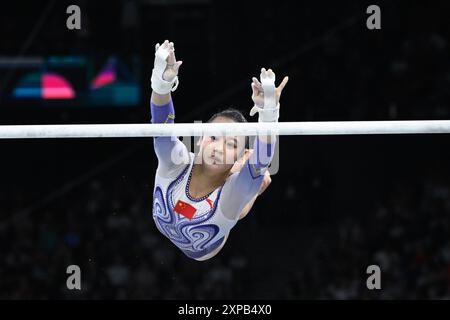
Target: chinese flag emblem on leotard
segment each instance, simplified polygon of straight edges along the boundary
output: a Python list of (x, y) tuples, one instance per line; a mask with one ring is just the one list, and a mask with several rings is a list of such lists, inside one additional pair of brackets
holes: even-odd
[(174, 211), (184, 216), (190, 220), (191, 220), (197, 210), (192, 206), (184, 201), (178, 200), (174, 208)]

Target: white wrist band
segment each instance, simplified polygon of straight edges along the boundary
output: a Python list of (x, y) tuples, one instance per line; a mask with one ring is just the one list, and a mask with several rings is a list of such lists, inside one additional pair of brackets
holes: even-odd
[(154, 66), (152, 73), (151, 80), (151, 86), (152, 90), (161, 95), (167, 94), (176, 90), (179, 84), (178, 75), (170, 82), (163, 79), (163, 74), (166, 69), (167, 65), (167, 61), (166, 60), (169, 55), (169, 50), (157, 44), (156, 47)]
[(250, 116), (252, 116), (259, 112), (259, 117), (258, 122), (278, 122), (280, 105), (276, 103), (275, 88), (275, 74), (272, 74), (272, 76), (263, 77), (261, 73), (260, 79), (263, 90), (264, 96), (264, 108), (255, 105), (250, 112)]
[(279, 116), (280, 103), (275, 107), (277, 108), (270, 109), (262, 108), (255, 105), (251, 110), (250, 112), (250, 116), (252, 116), (256, 114), (256, 113), (260, 113), (259, 114), (258, 122), (278, 122)]

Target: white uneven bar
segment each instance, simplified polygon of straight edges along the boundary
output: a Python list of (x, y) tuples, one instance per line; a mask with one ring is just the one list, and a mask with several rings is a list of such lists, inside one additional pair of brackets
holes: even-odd
[(260, 134), (291, 135), (355, 135), (378, 134), (421, 134), (450, 133), (450, 120), (419, 120), (417, 121), (353, 121), (331, 122), (290, 122), (268, 123), (187, 123), (165, 124), (100, 124), (78, 125), (24, 125), (0, 126), (0, 139), (31, 139), (54, 138), (103, 138), (136, 137), (179, 136), (224, 135), (246, 135), (250, 136)]

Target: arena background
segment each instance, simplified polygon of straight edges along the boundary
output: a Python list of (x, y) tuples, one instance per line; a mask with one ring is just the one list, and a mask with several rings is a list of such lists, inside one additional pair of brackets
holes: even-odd
[[(280, 168), (267, 191), (259, 198), (250, 214), (235, 227), (223, 251), (211, 261), (200, 263), (187, 258), (158, 232), (151, 217), (152, 195), (156, 162), (151, 139), (0, 140), (0, 298), (7, 299), (421, 299), (450, 299), (450, 204), (449, 135), (385, 135), (381, 136), (283, 136), (280, 140)], [(2, 3), (0, 13), (1, 57), (40, 57), (76, 55), (103, 61), (114, 54), (124, 61), (140, 61), (134, 76), (138, 81), (140, 93), (139, 103), (125, 107), (52, 105), (34, 101), (17, 101), (7, 97), (17, 71), (14, 67), (0, 69), (0, 124), (115, 123), (149, 123), (150, 78), (155, 43), (168, 39), (176, 43), (177, 58), (182, 60), (179, 89), (173, 94), (178, 122), (206, 121), (216, 110), (232, 106), (245, 111), (251, 109), (250, 82), (261, 67), (272, 67), (279, 77), (289, 75), (290, 79), (282, 98), (281, 121), (412, 120), (450, 119), (450, 51), (448, 19), (449, 5), (444, 1), (351, 1), (241, 2), (202, 0), (166, 1), (132, 0), (128, 1), (18, 1)], [(71, 31), (66, 28), (67, 5), (78, 4), (82, 11), (82, 31)], [(382, 269), (382, 289), (371, 291), (366, 288), (366, 267), (377, 263)], [(67, 265), (80, 265), (82, 272), (82, 291), (66, 289)], [(366, 29), (367, 5), (379, 4), (382, 14), (382, 30)]]

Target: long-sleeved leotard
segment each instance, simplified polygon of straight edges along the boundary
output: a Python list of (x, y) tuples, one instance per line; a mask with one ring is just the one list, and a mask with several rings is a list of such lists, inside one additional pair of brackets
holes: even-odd
[[(223, 185), (202, 198), (193, 198), (189, 193), (189, 185), (191, 178), (195, 155), (176, 137), (154, 137), (154, 147), (158, 160), (158, 166), (155, 178), (153, 205), (153, 217), (159, 231), (167, 237), (190, 258), (197, 259), (203, 257), (218, 248), (222, 243), (226, 236), (238, 221), (240, 213), (249, 201), (258, 193), (268, 166), (273, 156), (274, 142), (267, 144), (256, 137), (255, 150), (240, 171), (230, 176)], [(175, 118), (173, 104), (171, 100), (167, 105), (157, 106), (151, 103), (152, 123), (173, 123)], [(191, 215), (180, 214), (179, 208), (187, 210)]]

